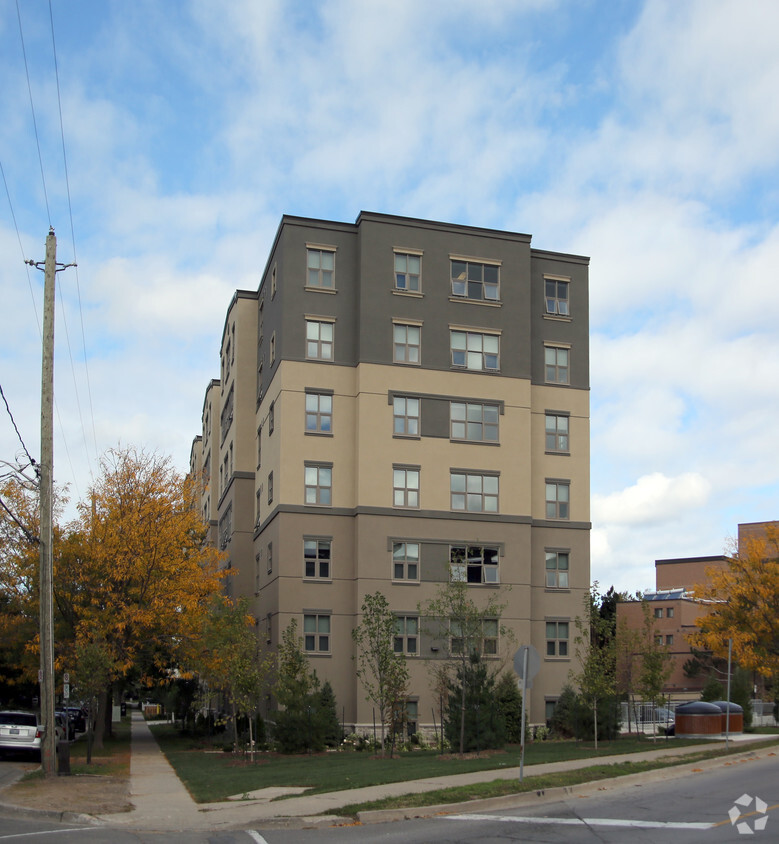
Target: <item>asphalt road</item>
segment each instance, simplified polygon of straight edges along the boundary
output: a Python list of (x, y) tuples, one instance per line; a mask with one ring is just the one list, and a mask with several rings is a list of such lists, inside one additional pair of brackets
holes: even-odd
[[(779, 841), (779, 755), (740, 762), (675, 779), (667, 779), (549, 803), (534, 808), (458, 814), (384, 824), (317, 829), (277, 829), (183, 833), (154, 833), (54, 823), (33, 817), (0, 817), (0, 844), (47, 841), (55, 844), (253, 844), (407, 844), (493, 844), (517, 841), (556, 844), (686, 844), (752, 841), (758, 844)], [(734, 825), (728, 813), (735, 809), (739, 814)], [(736, 824), (748, 824), (741, 833)]]

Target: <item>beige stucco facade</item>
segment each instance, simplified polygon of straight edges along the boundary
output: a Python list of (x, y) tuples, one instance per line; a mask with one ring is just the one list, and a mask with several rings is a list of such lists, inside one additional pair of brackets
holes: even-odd
[[(453, 549), (466, 548), (476, 562), (468, 568), (469, 591), (476, 603), (495, 597), (504, 607), (500, 621), (512, 632), (500, 638), (490, 664), (511, 670), (513, 654), (520, 644), (532, 644), (541, 655), (542, 666), (528, 700), (530, 722), (542, 723), (574, 666), (574, 622), (589, 584), (589, 425), (587, 259), (530, 250), (529, 236), (363, 213), (354, 226), (284, 217), (257, 292), (238, 291), (229, 308), (223, 336), (221, 380), (208, 390), (212, 402), (219, 400), (219, 544), (225, 551), (233, 595), (249, 595), (262, 639), (273, 650), (292, 618), (300, 629), (321, 619), (327, 634), (311, 635), (310, 661), (321, 680), (331, 681), (347, 728), (369, 729), (375, 716), (355, 675), (353, 633), (365, 595), (381, 590), (398, 617), (419, 620), (413, 652), (407, 652), (411, 680), (409, 692), (421, 728), (433, 728), (432, 667), (448, 655), (448, 639), (428, 630), (419, 609), (449, 580)], [(455, 268), (499, 266), (500, 289), (494, 302), (453, 295)], [(455, 333), (471, 338), (494, 337), (500, 354), (480, 368), (458, 365), (450, 344)], [(392, 264), (398, 250), (417, 256), (422, 268), (418, 291), (398, 290)], [(305, 255), (331, 250), (336, 282), (323, 289), (310, 281)], [(463, 436), (455, 425), (457, 407), (496, 416), (488, 437), (477, 423)], [(563, 318), (545, 313), (545, 279), (554, 279), (572, 312)], [(398, 360), (393, 345), (398, 325), (413, 328), (416, 360)], [(311, 324), (327, 326), (328, 358), (311, 356), (306, 334)], [(545, 381), (545, 354), (551, 343), (569, 368), (556, 384)], [(549, 447), (550, 418), (565, 431), (564, 446)], [(550, 585), (549, 554), (562, 561)], [(416, 554), (412, 565), (398, 565), (399, 553)], [(469, 495), (456, 496), (460, 479), (466, 479)], [(204, 435), (198, 447), (202, 466), (206, 449)], [(398, 422), (398, 399), (408, 415)]]

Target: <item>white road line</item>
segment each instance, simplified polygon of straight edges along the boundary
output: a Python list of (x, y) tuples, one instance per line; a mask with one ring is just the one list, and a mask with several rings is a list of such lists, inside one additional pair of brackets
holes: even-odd
[(455, 815), (441, 816), (445, 819), (452, 820), (476, 820), (483, 821), (488, 820), (506, 823), (517, 823), (545, 825), (590, 826), (615, 827), (643, 829), (707, 830), (715, 827), (714, 823), (692, 822), (667, 822), (601, 818), (559, 818), (512, 816), (501, 816), (482, 814), (459, 814)]
[(70, 829), (58, 829), (21, 833), (6, 835), (0, 835), (0, 841), (5, 841), (16, 840), (38, 836), (55, 834), (57, 835), (70, 832), (81, 832), (96, 831), (104, 828), (95, 826), (96, 827), (82, 827)]
[(267, 844), (266, 839), (257, 832), (253, 830), (244, 830), (252, 839), (257, 844)]

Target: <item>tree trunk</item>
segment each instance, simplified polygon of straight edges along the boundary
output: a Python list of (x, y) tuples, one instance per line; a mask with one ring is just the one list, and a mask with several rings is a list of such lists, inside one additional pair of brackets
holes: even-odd
[(461, 692), (461, 703), (460, 736), (460, 749), (459, 747), (460, 756), (464, 755), (465, 724), (466, 704), (466, 685), (465, 670), (463, 669), (462, 685)]
[(597, 752), (598, 746), (598, 729), (597, 706), (597, 698), (595, 698), (593, 702), (594, 728), (594, 747)]
[(97, 704), (95, 712), (93, 716), (94, 726), (94, 742), (93, 746), (95, 750), (102, 750), (104, 746), (105, 725), (107, 702), (107, 691), (102, 691), (97, 698)]

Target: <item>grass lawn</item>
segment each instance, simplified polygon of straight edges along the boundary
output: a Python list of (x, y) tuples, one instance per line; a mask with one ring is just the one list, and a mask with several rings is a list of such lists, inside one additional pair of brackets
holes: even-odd
[[(197, 802), (218, 802), (230, 796), (272, 786), (304, 786), (317, 793), (439, 776), (520, 766), (520, 747), (511, 745), (503, 752), (490, 752), (464, 759), (451, 756), (442, 757), (434, 751), (413, 751), (388, 759), (378, 758), (367, 752), (340, 752), (294, 756), (258, 753), (254, 764), (243, 757), (219, 751), (191, 738), (181, 737), (172, 725), (154, 725), (152, 730), (166, 756)], [(653, 740), (642, 737), (625, 737), (614, 741), (599, 743), (597, 754), (591, 742), (551, 741), (530, 743), (525, 747), (525, 765), (629, 753), (702, 742), (691, 740)]]

